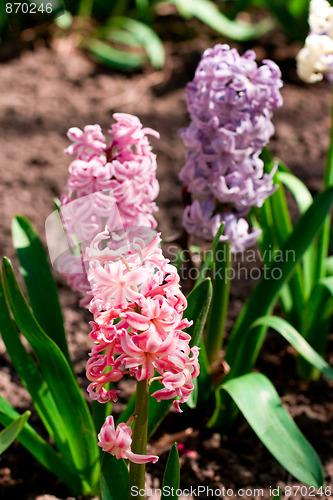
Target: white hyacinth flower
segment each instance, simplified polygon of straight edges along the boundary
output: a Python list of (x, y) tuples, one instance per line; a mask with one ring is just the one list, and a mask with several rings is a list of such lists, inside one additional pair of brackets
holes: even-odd
[(333, 8), (327, 0), (311, 0), (310, 5), (309, 19), (310, 33), (313, 34), (323, 35), (325, 34), (332, 37), (333, 33)]
[(306, 39), (304, 48), (297, 54), (297, 71), (300, 78), (308, 83), (314, 83), (323, 79), (323, 74), (328, 72), (333, 71), (333, 41), (328, 35), (319, 35), (311, 34)]
[(333, 8), (327, 0), (311, 0), (310, 5), (309, 19), (310, 33), (306, 39), (305, 44), (297, 56), (297, 73), (301, 79), (308, 83), (314, 83), (322, 80), (324, 74), (333, 73)]

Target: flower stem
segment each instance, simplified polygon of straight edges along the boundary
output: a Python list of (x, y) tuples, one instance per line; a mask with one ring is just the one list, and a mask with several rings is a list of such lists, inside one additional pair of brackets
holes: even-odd
[[(146, 455), (148, 422), (148, 407), (149, 387), (147, 379), (141, 381), (137, 381), (136, 401), (135, 408), (135, 418), (133, 428), (132, 451), (137, 454)], [(132, 486), (136, 486), (135, 490), (140, 490), (144, 491), (145, 485), (145, 464), (130, 463), (129, 484), (129, 499), (132, 500), (144, 499), (146, 495), (131, 495)]]
[(209, 316), (205, 342), (208, 361), (211, 364), (216, 361), (223, 344), (223, 338), (225, 327), (225, 323), (228, 309), (230, 288), (231, 255), (229, 242), (219, 242), (214, 256), (213, 271), (213, 296)]
[[(315, 268), (316, 276), (316, 281), (320, 279), (325, 276), (325, 260), (328, 254), (330, 233), (331, 229), (331, 216), (327, 215), (323, 227), (320, 231), (318, 239), (318, 253), (316, 263), (316, 270)], [(326, 189), (333, 184), (333, 102), (331, 108), (331, 119), (330, 142), (329, 150), (328, 150), (326, 167), (324, 175), (324, 189)]]

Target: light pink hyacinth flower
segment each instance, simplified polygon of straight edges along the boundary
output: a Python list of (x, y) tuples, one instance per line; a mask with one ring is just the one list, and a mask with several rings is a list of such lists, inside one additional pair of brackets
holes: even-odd
[(98, 436), (99, 441), (98, 444), (103, 450), (113, 455), (118, 459), (122, 458), (127, 459), (134, 463), (143, 464), (150, 462), (156, 463), (159, 457), (154, 455), (142, 455), (133, 453), (130, 448), (132, 441), (131, 434), (132, 436), (132, 430), (128, 423), (120, 423), (115, 430), (114, 420), (112, 416), (108, 416), (105, 421)]
[[(153, 153), (147, 135), (159, 138), (158, 132), (148, 128), (144, 128), (137, 117), (123, 113), (117, 113), (113, 115), (115, 122), (110, 129), (111, 139), (108, 145), (99, 125), (87, 125), (83, 131), (76, 127), (70, 128), (67, 135), (73, 143), (64, 152), (75, 157), (69, 167), (69, 176), (66, 186), (66, 194), (62, 196), (60, 213), (66, 234), (73, 249), (80, 243), (84, 249), (89, 244), (94, 236), (102, 231), (106, 225), (112, 230), (126, 229), (140, 226), (156, 228), (157, 224), (153, 214), (157, 211), (155, 200), (159, 192), (159, 186), (156, 176), (156, 157)], [(83, 256), (84, 250), (80, 255), (70, 258), (64, 257), (64, 275), (72, 288), (82, 292), (83, 298), (80, 305), (85, 306), (89, 303), (86, 292), (89, 287), (84, 267), (79, 262), (70, 269), (68, 263)]]
[[(109, 248), (105, 245), (110, 233), (106, 230), (94, 238), (85, 256), (89, 266), (88, 277), (91, 287), (92, 298), (89, 308), (94, 316), (90, 338), (95, 341), (86, 370), (86, 375), (90, 382), (88, 389), (91, 398), (100, 402), (117, 401), (117, 389), (106, 389), (106, 383), (119, 381), (126, 373), (138, 380), (160, 381), (161, 388), (152, 394), (158, 401), (174, 399), (173, 404), (177, 411), (181, 412), (180, 404), (187, 401), (194, 387), (193, 381), (199, 374), (198, 347), (190, 347), (190, 335), (183, 330), (192, 324), (182, 316), (188, 304), (180, 289), (178, 271), (163, 255), (159, 245), (161, 239), (159, 235), (146, 239), (134, 237), (127, 247), (120, 246), (119, 250)], [(118, 447), (112, 419), (106, 421), (103, 433), (100, 437), (100, 446), (111, 453)], [(105, 434), (109, 425), (111, 426), (108, 435), (108, 446), (105, 446)], [(99, 245), (105, 248), (99, 249)], [(131, 459), (127, 452), (127, 458)]]

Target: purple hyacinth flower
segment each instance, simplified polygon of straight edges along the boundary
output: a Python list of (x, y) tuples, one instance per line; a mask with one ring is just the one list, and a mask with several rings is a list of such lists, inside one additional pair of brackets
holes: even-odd
[[(274, 127), (271, 120), (274, 111), (282, 105), (282, 98), (279, 90), (282, 86), (281, 73), (274, 61), (264, 60), (261, 67), (256, 64), (254, 51), (249, 50), (241, 57), (238, 52), (227, 45), (218, 45), (205, 51), (198, 66), (193, 81), (186, 86), (186, 99), (191, 122), (187, 128), (180, 130), (180, 134), (187, 149), (185, 163), (179, 177), (195, 201), (185, 209), (183, 224), (187, 232), (209, 239), (213, 238), (218, 228), (218, 222), (224, 220), (226, 214), (232, 215), (234, 219), (245, 216), (253, 206), (259, 207), (277, 189), (273, 184), (273, 177), (275, 169), (269, 174), (264, 173), (264, 167), (259, 155), (274, 133)], [(229, 230), (226, 223), (225, 232), (235, 252), (253, 244), (258, 235), (257, 231), (250, 233), (251, 237), (247, 238), (238, 235), (245, 235), (245, 224), (241, 221), (242, 231)], [(232, 228), (239, 226), (233, 221)], [(238, 244), (236, 238), (243, 243)]]

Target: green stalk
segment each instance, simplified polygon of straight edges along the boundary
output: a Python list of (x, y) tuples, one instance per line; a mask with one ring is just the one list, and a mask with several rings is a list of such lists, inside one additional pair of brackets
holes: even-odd
[[(148, 423), (148, 406), (149, 388), (147, 379), (141, 381), (137, 381), (137, 385), (135, 409), (135, 418), (133, 428), (133, 435), (131, 448), (134, 453), (146, 455)], [(145, 464), (137, 464), (130, 462), (129, 483), (129, 499), (132, 500), (144, 499), (146, 495), (131, 495), (132, 486), (136, 486), (138, 490), (144, 491), (145, 485)]]
[[(316, 262), (315, 273), (315, 283), (321, 278), (325, 277), (325, 262), (328, 254), (331, 225), (331, 215), (327, 215), (324, 225), (319, 234), (318, 241), (318, 253)], [(329, 186), (333, 185), (333, 104), (332, 102), (331, 111), (331, 119), (330, 140), (330, 144), (327, 156), (327, 160), (326, 167), (324, 175), (324, 189), (328, 188)]]
[(81, 0), (79, 7), (78, 14), (79, 17), (82, 18), (90, 18), (92, 12), (94, 0)]
[[(231, 267), (231, 260), (230, 243), (226, 242), (219, 242), (214, 256), (213, 271), (213, 297), (210, 310), (208, 324), (205, 341), (207, 357), (210, 365), (218, 358), (219, 351), (222, 349), (226, 318), (228, 309), (230, 289), (230, 281), (229, 270)], [(218, 258), (221, 251), (223, 258)]]

